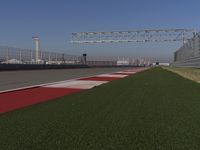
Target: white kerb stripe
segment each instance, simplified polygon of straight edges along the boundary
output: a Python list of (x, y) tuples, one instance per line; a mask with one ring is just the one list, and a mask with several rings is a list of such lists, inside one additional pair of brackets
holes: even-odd
[(137, 72), (133, 71), (120, 71), (115, 73), (119, 73), (124, 74), (122, 73), (127, 74), (135, 74)]
[(82, 89), (90, 89), (96, 86), (100, 86), (99, 85), (107, 83), (109, 81), (97, 81), (81, 80), (75, 80), (73, 81), (68, 81), (56, 84), (54, 84), (46, 86), (44, 87), (53, 88), (67, 88)]
[(116, 74), (100, 74), (102, 75), (97, 75), (97, 77), (112, 77), (119, 78), (123, 78), (129, 75), (122, 75), (118, 74), (120, 75)]

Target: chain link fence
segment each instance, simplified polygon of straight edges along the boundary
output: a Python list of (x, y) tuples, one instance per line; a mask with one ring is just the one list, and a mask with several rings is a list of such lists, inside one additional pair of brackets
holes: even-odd
[(174, 61), (173, 65), (179, 67), (200, 67), (200, 33), (196, 34), (193, 38), (189, 39), (186, 43), (184, 43), (182, 47), (177, 50), (174, 54)]
[(154, 62), (159, 61), (159, 59), (153, 58), (129, 57), (116, 57), (112, 58), (106, 57), (93, 57), (95, 58), (88, 57), (88, 59), (86, 63), (84, 56), (80, 56), (70, 55), (63, 53), (58, 53), (46, 51), (39, 51), (39, 55), (37, 60), (36, 57), (36, 51), (32, 49), (15, 48), (11, 47), (4, 46), (0, 46), (0, 64), (49, 64), (49, 65), (53, 64), (57, 65), (62, 64), (71, 64), (84, 65), (86, 64), (90, 66), (111, 66), (130, 65), (141, 66), (146, 65), (150, 65)]
[(31, 49), (26, 49), (9, 47), (5, 46), (0, 46), (0, 63), (3, 64), (82, 64), (83, 62), (83, 57), (81, 56), (70, 55), (63, 53), (59, 53), (44, 51), (40, 51), (39, 54), (39, 58), (36, 62), (36, 51)]

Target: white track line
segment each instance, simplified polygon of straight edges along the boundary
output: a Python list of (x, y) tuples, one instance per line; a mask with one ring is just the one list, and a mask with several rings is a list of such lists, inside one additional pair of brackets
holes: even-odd
[(28, 86), (17, 88), (6, 90), (0, 91), (0, 94), (8, 92), (10, 92), (22, 90), (28, 89), (35, 88), (47, 85), (48, 83), (44, 84), (40, 84), (31, 86)]

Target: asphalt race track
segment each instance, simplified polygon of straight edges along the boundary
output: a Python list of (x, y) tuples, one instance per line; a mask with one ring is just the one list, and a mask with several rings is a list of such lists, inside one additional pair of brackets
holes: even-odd
[(67, 80), (77, 78), (83, 77), (92, 76), (105, 73), (109, 73), (123, 70), (130, 69), (128, 68), (86, 68), (82, 69), (72, 69), (52, 70), (42, 70), (22, 71), (10, 71), (0, 72), (0, 91), (7, 90), (24, 87), (25, 86), (30, 86), (34, 85), (47, 83), (52, 82)]

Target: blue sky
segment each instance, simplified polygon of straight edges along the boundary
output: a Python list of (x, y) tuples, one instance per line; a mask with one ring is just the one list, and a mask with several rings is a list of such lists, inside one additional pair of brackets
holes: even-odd
[(11, 46), (25, 48), (35, 48), (31, 37), (36, 35), (41, 37), (41, 49), (52, 51), (60, 51), (72, 54), (80, 55), (85, 52), (92, 56), (130, 56), (130, 57), (134, 56), (167, 57), (171, 56), (176, 49), (181, 46), (181, 43), (125, 43), (119, 44), (115, 43), (111, 44), (89, 44), (79, 45), (70, 44), (70, 35), (72, 32), (87, 31), (102, 31), (125, 30), (142, 29), (173, 28), (195, 28), (199, 30), (200, 24), (200, 17), (199, 12), (200, 4), (200, 0), (121, 0), (0, 0), (0, 45)]

